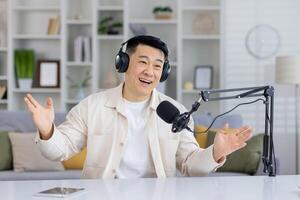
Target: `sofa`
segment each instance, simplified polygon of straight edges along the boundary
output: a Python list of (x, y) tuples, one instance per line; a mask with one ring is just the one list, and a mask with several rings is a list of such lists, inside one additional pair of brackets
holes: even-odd
[[(64, 168), (59, 170), (45, 169), (34, 168), (34, 170), (16, 170), (13, 165), (5, 170), (1, 169), (1, 160), (8, 156), (9, 153), (5, 154), (2, 157), (0, 151), (0, 181), (15, 180), (33, 180), (56, 179), (79, 179), (81, 174), (80, 166), (68, 163), (61, 168)], [(24, 111), (0, 111), (0, 136), (4, 134), (10, 132), (18, 132), (24, 135), (30, 133), (32, 134), (36, 132), (36, 129), (32, 121), (31, 117), (29, 113)], [(234, 126), (232, 127), (238, 127), (242, 125), (242, 120), (240, 116), (227, 116), (229, 117), (217, 120), (213, 127), (214, 129), (218, 128), (226, 122), (228, 122)], [(194, 119), (196, 124), (195, 128), (196, 132), (199, 128), (199, 124), (204, 127), (209, 125), (213, 118), (212, 116), (207, 115), (203, 116), (194, 117)], [(249, 175), (249, 173), (237, 170), (238, 171), (231, 171), (230, 170), (220, 172), (212, 173), (208, 176), (224, 176)], [(55, 113), (55, 124), (57, 125), (64, 121), (65, 117), (65, 113)], [(254, 174), (252, 171), (250, 175), (255, 175), (262, 174), (262, 166), (259, 160), (254, 166), (259, 166)], [(210, 143), (213, 139), (208, 136), (206, 138), (202, 138), (199, 144), (202, 145), (201, 142), (205, 140), (206, 145)], [(19, 143), (25, 143), (26, 142), (21, 139)], [(15, 163), (14, 158), (11, 158), (11, 162)], [(0, 144), (4, 142), (0, 137)], [(77, 162), (79, 158), (72, 158)], [(85, 157), (81, 155), (79, 159), (82, 159)], [(261, 152), (254, 152), (259, 154), (259, 158)], [(31, 161), (34, 162), (39, 163), (39, 161)], [(78, 162), (84, 163), (82, 160)], [(199, 140), (199, 139), (196, 135), (196, 139)], [(13, 142), (10, 143), (16, 143), (15, 141)], [(215, 131), (210, 131), (213, 133)], [(37, 148), (35, 144), (35, 148)], [(10, 137), (11, 140), (11, 134)]]

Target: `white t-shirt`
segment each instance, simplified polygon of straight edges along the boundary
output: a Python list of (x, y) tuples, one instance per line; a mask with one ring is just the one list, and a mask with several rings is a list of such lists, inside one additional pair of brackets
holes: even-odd
[(116, 176), (118, 178), (127, 178), (156, 177), (156, 172), (154, 171), (153, 162), (152, 158), (150, 154), (150, 149), (148, 141), (147, 136), (144, 131), (147, 120), (146, 113), (148, 105), (149, 105), (150, 99), (146, 100), (142, 102), (131, 102), (124, 99), (125, 105), (125, 109), (127, 117), (128, 125), (128, 134), (125, 140), (124, 149), (121, 160), (119, 168), (117, 171)]

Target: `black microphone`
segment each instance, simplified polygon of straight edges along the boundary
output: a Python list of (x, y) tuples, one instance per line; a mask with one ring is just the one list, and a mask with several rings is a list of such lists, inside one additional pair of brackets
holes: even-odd
[(182, 113), (181, 115), (179, 111), (174, 105), (167, 101), (164, 101), (160, 103), (157, 108), (157, 113), (159, 117), (167, 123), (170, 124), (172, 124), (172, 132), (177, 133), (175, 132), (179, 132), (183, 129), (188, 129), (189, 131), (189, 127), (187, 125), (190, 119), (190, 113), (188, 112)]

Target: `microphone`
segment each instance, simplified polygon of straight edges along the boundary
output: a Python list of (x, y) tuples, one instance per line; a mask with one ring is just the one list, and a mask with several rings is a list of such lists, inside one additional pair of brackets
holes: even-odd
[(168, 101), (164, 101), (160, 103), (157, 108), (157, 113), (160, 118), (164, 121), (169, 124), (172, 124), (172, 129), (171, 129), (173, 133), (179, 132), (183, 129), (187, 129), (187, 130), (191, 131), (189, 127), (187, 125), (190, 119), (190, 114), (191, 113), (187, 112), (180, 114), (179, 110), (171, 103)]

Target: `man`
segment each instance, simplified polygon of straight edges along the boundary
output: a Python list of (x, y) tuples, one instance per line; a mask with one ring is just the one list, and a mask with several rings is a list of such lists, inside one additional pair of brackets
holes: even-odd
[[(125, 72), (125, 81), (115, 88), (91, 95), (82, 101), (70, 111), (64, 123), (57, 127), (53, 124), (54, 116), (53, 101), (48, 97), (46, 108), (42, 106), (29, 94), (24, 97), (27, 106), (32, 115), (33, 120), (39, 131), (36, 141), (40, 148), (43, 155), (52, 160), (66, 160), (80, 151), (83, 147), (87, 146), (87, 154), (81, 178), (127, 178), (150, 177), (170, 177), (176, 175), (176, 167), (184, 176), (202, 176), (220, 167), (224, 162), (227, 155), (245, 146), (245, 142), (251, 137), (252, 131), (250, 127), (244, 127), (237, 129), (236, 134), (224, 135), (225, 128), (217, 133), (213, 145), (205, 149), (200, 149), (192, 134), (184, 130), (179, 134), (171, 133), (171, 126), (160, 119), (155, 111), (160, 102), (168, 100), (182, 112), (186, 110), (181, 104), (155, 90), (159, 82), (165, 80), (170, 72), (168, 62), (168, 50), (166, 44), (158, 38), (150, 36), (136, 36), (123, 44), (116, 58), (116, 67), (119, 72)], [(192, 119), (188, 126), (193, 129)], [(122, 51), (126, 44), (126, 52)]]

